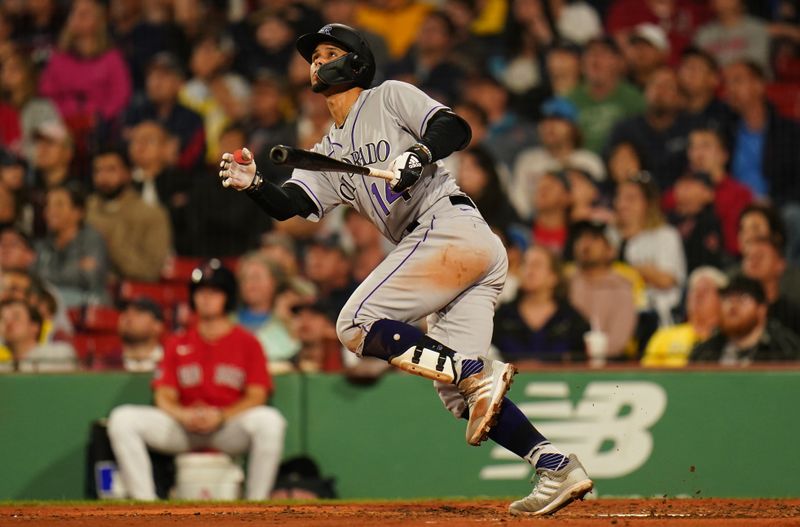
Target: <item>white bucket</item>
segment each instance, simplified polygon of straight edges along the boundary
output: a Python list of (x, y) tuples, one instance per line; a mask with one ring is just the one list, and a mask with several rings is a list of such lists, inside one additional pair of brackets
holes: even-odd
[(242, 468), (238, 465), (225, 453), (187, 453), (176, 456), (176, 483), (174, 497), (178, 499), (195, 500), (235, 500), (241, 498), (241, 490), (244, 474)]

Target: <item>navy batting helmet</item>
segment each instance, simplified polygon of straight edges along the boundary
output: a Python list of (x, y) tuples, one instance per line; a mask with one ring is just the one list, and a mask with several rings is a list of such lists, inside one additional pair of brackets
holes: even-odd
[(374, 77), (376, 69), (374, 56), (367, 42), (361, 34), (351, 27), (343, 24), (334, 23), (325, 25), (316, 33), (305, 34), (298, 38), (296, 46), (301, 55), (310, 63), (315, 49), (320, 43), (329, 42), (348, 52), (345, 56), (325, 64), (318, 70), (317, 75), (324, 85), (314, 91), (322, 91), (328, 86), (349, 84), (368, 89)]
[(202, 264), (192, 271), (191, 278), (189, 285), (190, 301), (192, 309), (195, 309), (193, 296), (195, 292), (202, 287), (210, 287), (221, 291), (226, 294), (225, 312), (232, 312), (236, 307), (238, 286), (234, 275), (230, 270), (223, 266), (219, 259), (214, 258)]

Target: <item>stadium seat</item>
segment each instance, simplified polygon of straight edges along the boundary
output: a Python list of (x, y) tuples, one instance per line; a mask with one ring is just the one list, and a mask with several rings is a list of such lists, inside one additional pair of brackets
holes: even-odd
[(80, 328), (84, 331), (88, 332), (105, 333), (116, 333), (117, 329), (117, 325), (120, 313), (116, 309), (102, 306), (90, 306), (86, 307)]
[(192, 271), (203, 262), (202, 258), (176, 256), (169, 259), (162, 270), (162, 279), (166, 281), (187, 283), (190, 280)]

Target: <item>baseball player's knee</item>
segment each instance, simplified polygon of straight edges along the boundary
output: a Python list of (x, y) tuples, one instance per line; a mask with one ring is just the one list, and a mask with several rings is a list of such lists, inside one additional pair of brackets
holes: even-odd
[(129, 434), (136, 425), (138, 420), (138, 409), (136, 405), (122, 405), (113, 409), (110, 414), (107, 423), (108, 434), (112, 439), (116, 436), (125, 435)]
[(354, 324), (352, 318), (346, 318), (340, 315), (337, 321), (336, 327), (337, 335), (341, 343), (350, 351), (359, 355), (366, 333), (362, 326)]
[(257, 437), (261, 437), (280, 438), (284, 436), (287, 425), (287, 421), (279, 411), (273, 407), (263, 406), (259, 406), (249, 410), (247, 416), (248, 422), (248, 428), (253, 435)]

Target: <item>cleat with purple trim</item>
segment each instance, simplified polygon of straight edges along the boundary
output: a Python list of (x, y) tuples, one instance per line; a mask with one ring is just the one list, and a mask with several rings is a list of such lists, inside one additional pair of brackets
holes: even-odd
[(509, 508), (509, 512), (513, 515), (529, 515), (534, 516), (551, 514), (564, 507), (577, 499), (582, 499), (593, 487), (593, 482), (588, 476), (584, 468), (575, 455), (571, 454), (566, 465), (555, 470), (541, 467), (536, 469), (536, 474), (534, 478), (536, 482), (532, 491), (528, 496), (512, 503)]

